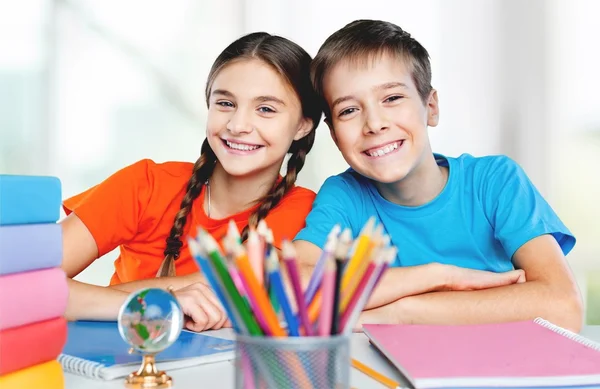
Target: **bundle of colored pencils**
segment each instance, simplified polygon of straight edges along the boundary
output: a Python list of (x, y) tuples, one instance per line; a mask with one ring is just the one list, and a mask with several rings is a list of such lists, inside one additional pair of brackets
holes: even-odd
[[(283, 241), (281, 260), (273, 244), (272, 233), (263, 221), (254, 229), (250, 230), (247, 242), (243, 245), (235, 223), (230, 223), (228, 233), (219, 246), (215, 239), (201, 228), (196, 238), (189, 238), (188, 242), (191, 252), (224, 308), (235, 330), (241, 334), (256, 336), (327, 336), (351, 333), (369, 297), (389, 265), (396, 256), (396, 248), (390, 245), (389, 237), (383, 234), (382, 225), (375, 227), (375, 219), (371, 217), (354, 243), (349, 229), (342, 231), (338, 225), (332, 229), (306, 289), (303, 291), (294, 246), (290, 241)], [(288, 280), (290, 293), (286, 292), (284, 279)], [(279, 308), (283, 314), (283, 321), (278, 315)]]

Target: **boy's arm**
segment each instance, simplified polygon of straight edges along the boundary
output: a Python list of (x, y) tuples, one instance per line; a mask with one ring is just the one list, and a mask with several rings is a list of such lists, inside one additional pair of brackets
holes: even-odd
[[(473, 290), (489, 288), (513, 284), (524, 280), (522, 270), (498, 273), (469, 269), (437, 263), (432, 263), (424, 265), (394, 268), (388, 268), (369, 300), (365, 309), (371, 309), (383, 306), (394, 302), (405, 297), (436, 291), (447, 290)], [(323, 250), (308, 241), (298, 240), (294, 242), (299, 259), (304, 287), (308, 284), (313, 268)]]
[(437, 292), (403, 298), (383, 307), (363, 312), (357, 326), (367, 323), (407, 323), (430, 324), (464, 324), (528, 320), (539, 316), (558, 325), (576, 332), (580, 330), (582, 323), (583, 311), (580, 293), (560, 247), (551, 235), (543, 235), (529, 241), (517, 250), (513, 258), (515, 265), (525, 271), (527, 282), (485, 290)]

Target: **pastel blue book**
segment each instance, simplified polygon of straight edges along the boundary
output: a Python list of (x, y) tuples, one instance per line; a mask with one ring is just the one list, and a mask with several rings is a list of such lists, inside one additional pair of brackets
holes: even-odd
[(43, 176), (7, 175), (0, 175), (0, 225), (32, 224), (39, 223), (53, 223), (57, 222), (60, 216), (61, 202), (61, 182), (57, 177)]
[[(64, 371), (100, 380), (110, 380), (126, 376), (139, 368), (143, 357), (138, 354), (129, 354), (130, 347), (120, 336), (116, 322), (77, 321), (68, 323), (68, 330), (67, 341), (62, 353), (58, 358)], [(235, 359), (234, 341), (212, 336), (207, 333), (196, 333), (184, 330), (176, 342), (162, 352), (156, 355), (157, 369), (166, 371), (199, 365)]]
[(62, 229), (60, 224), (53, 223), (45, 224), (16, 225), (0, 226), (0, 276), (10, 274), (59, 267), (62, 261)]

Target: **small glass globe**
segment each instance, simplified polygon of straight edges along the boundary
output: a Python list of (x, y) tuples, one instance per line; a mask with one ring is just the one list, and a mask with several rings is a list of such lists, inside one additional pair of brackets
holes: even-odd
[(167, 291), (157, 288), (150, 288), (137, 291), (131, 294), (121, 307), (118, 317), (118, 326), (120, 334), (124, 341), (140, 353), (147, 354), (157, 353), (167, 348), (176, 341), (182, 331), (184, 318), (181, 306), (173, 295)]

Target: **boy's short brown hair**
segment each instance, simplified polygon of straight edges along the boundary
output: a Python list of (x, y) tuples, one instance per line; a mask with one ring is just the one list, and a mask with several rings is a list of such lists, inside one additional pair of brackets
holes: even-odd
[(347, 60), (359, 62), (377, 58), (380, 54), (387, 53), (399, 56), (411, 67), (412, 77), (422, 101), (426, 102), (432, 89), (431, 82), (431, 69), (428, 51), (408, 33), (395, 24), (389, 22), (376, 20), (357, 20), (348, 24), (331, 35), (322, 45), (312, 63), (311, 70), (311, 77), (313, 85), (323, 104), (326, 119), (331, 119), (330, 111), (324, 98), (323, 80), (327, 72), (342, 60)]

